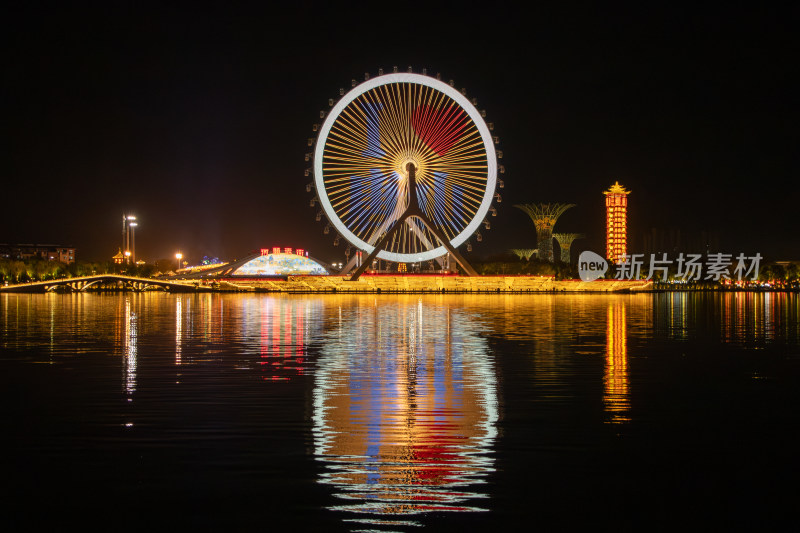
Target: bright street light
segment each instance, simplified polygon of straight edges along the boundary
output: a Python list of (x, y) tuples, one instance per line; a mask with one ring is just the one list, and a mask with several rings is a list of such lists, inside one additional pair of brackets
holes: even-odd
[(136, 216), (123, 214), (123, 226), (122, 231), (123, 243), (123, 247), (126, 251), (126, 256), (125, 263), (135, 262), (135, 228), (139, 225), (136, 221)]

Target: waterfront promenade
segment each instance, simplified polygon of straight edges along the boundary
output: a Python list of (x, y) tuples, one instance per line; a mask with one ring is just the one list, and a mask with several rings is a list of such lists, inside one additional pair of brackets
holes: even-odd
[(628, 281), (608, 280), (589, 282), (583, 282), (579, 280), (556, 280), (552, 277), (542, 276), (471, 276), (399, 275), (363, 275), (356, 281), (350, 281), (348, 277), (336, 276), (290, 276), (285, 280), (239, 280), (228, 282), (248, 290), (278, 292), (344, 292), (389, 293), (405, 292), (418, 293), (434, 292), (445, 293), (485, 293), (489, 292), (512, 293), (545, 292), (600, 292), (643, 291), (652, 290), (652, 281)]
[(365, 275), (356, 281), (350, 281), (348, 277), (338, 276), (289, 276), (285, 278), (233, 278), (208, 280), (152, 279), (113, 275), (100, 275), (13, 285), (0, 288), (1, 292), (32, 292), (104, 290), (164, 290), (176, 292), (196, 291), (302, 293), (517, 293), (544, 292), (639, 292), (653, 290), (653, 282), (645, 280), (599, 280), (591, 282), (576, 280), (556, 280), (552, 277), (542, 276), (473, 276), (397, 275)]

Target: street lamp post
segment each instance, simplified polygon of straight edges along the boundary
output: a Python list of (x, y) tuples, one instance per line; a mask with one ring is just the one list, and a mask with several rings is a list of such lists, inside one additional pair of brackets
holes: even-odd
[[(134, 221), (129, 223), (131, 240), (131, 260), (134, 265), (136, 264), (135, 255), (135, 228), (138, 224)], [(131, 218), (136, 218), (134, 217), (128, 217)]]
[(177, 252), (175, 255), (177, 262), (177, 269), (180, 269), (181, 267), (181, 261), (183, 257), (182, 253), (181, 252)]
[(122, 230), (123, 242), (123, 247), (127, 263), (134, 262), (135, 265), (135, 228), (138, 224), (135, 216), (123, 214), (122, 222), (123, 222)]

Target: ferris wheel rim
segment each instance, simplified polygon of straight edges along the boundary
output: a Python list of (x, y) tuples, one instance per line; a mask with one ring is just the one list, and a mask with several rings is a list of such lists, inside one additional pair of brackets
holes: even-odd
[[(477, 108), (460, 92), (448, 84), (426, 75), (414, 73), (390, 73), (371, 78), (361, 83), (346, 93), (328, 112), (319, 130), (314, 151), (314, 163), (313, 170), (316, 193), (325, 214), (329, 221), (340, 235), (359, 249), (369, 254), (374, 250), (374, 246), (369, 244), (352, 232), (342, 221), (332, 206), (326, 190), (322, 169), (325, 147), (331, 128), (344, 109), (360, 96), (375, 88), (393, 83), (408, 83), (419, 84), (441, 92), (456, 102), (469, 116), (479, 133), (486, 152), (487, 164), (486, 187), (481, 202), (472, 219), (449, 243), (454, 247), (458, 247), (477, 231), (491, 208), (497, 181), (497, 160), (492, 136), (486, 123)], [(381, 249), (376, 258), (397, 262), (418, 262), (436, 259), (448, 253), (444, 244), (432, 249), (417, 253), (399, 253)]]

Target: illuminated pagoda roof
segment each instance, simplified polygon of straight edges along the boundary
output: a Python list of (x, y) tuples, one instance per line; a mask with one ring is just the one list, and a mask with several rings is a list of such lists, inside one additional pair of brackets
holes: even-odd
[(626, 195), (630, 193), (631, 192), (625, 189), (616, 181), (614, 185), (613, 185), (606, 191), (604, 191), (604, 194), (608, 195), (609, 194), (626, 194)]

